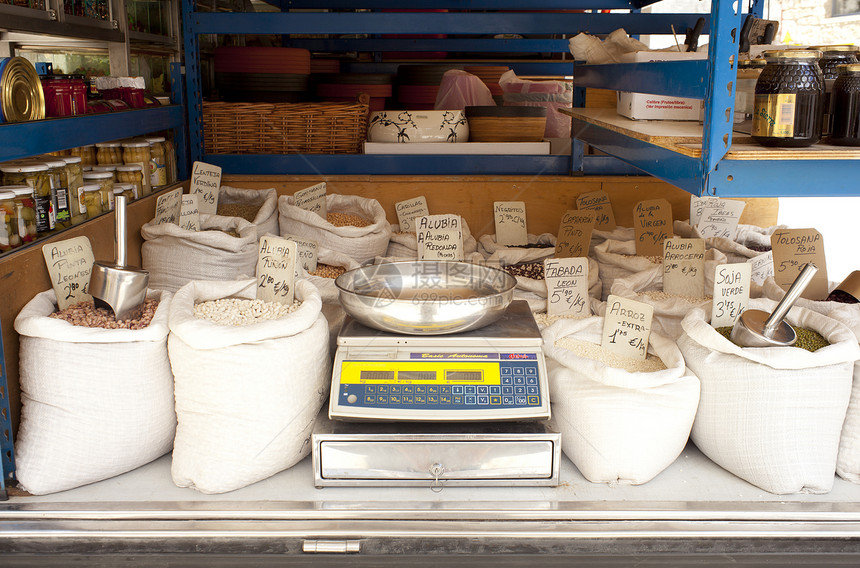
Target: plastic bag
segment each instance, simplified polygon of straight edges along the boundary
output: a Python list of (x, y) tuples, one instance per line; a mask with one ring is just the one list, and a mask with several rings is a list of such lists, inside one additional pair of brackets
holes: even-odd
[(561, 108), (572, 108), (573, 94), (573, 83), (566, 81), (530, 81), (517, 78), (513, 70), (504, 73), (499, 79), (499, 83), (503, 90), (503, 97), (506, 106), (522, 106), (543, 107), (547, 109), (546, 119), (545, 138), (570, 137), (571, 117), (557, 111)]
[(465, 110), (465, 106), (497, 106), (489, 89), (479, 77), (459, 69), (453, 69), (445, 72), (438, 90), (434, 110)]

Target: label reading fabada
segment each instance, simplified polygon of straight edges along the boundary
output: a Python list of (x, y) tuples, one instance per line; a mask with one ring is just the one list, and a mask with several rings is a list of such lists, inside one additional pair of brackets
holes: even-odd
[(606, 349), (624, 357), (641, 360), (646, 359), (653, 315), (653, 306), (620, 296), (610, 295), (607, 302), (601, 345)]
[(90, 301), (91, 297), (88, 293), (88, 286), (94, 261), (94, 256), (89, 239), (83, 236), (44, 245), (42, 250), (60, 311), (76, 303), (84, 301)]
[(496, 241), (498, 245), (507, 246), (522, 246), (528, 244), (525, 203), (521, 201), (515, 202), (494, 202), (494, 213), (496, 236)]
[(672, 205), (665, 199), (655, 199), (638, 202), (633, 210), (636, 254), (640, 256), (663, 256), (663, 241), (674, 236), (673, 227)]
[(609, 196), (605, 191), (600, 190), (579, 195), (576, 199), (576, 205), (578, 210), (594, 210), (596, 215), (594, 228), (601, 231), (613, 231), (616, 227), (616, 223)]
[(181, 197), (180, 228), (191, 231), (200, 231), (200, 223), (199, 208), (198, 204), (199, 194), (188, 194)]
[(591, 311), (588, 293), (588, 259), (584, 257), (577, 258), (556, 258), (544, 260), (545, 281), (547, 288), (547, 315), (562, 315), (587, 316), (591, 315)]
[(401, 232), (416, 232), (414, 218), (427, 216), (430, 214), (424, 195), (410, 199), (395, 203), (395, 209), (398, 219), (399, 228)]
[(715, 271), (711, 325), (716, 328), (720, 327), (733, 326), (736, 320), (748, 306), (750, 294), (751, 272), (752, 265), (748, 263), (718, 264)]
[(703, 238), (718, 238), (735, 239), (737, 230), (741, 215), (745, 207), (745, 202), (736, 200), (724, 199), (711, 199), (703, 208), (701, 218), (696, 226)]
[(222, 169), (220, 167), (209, 164), (203, 162), (195, 161), (192, 168), (192, 174), (189, 189), (189, 194), (199, 194), (198, 202), (198, 206), (200, 213), (207, 214), (216, 214), (217, 210)]
[(168, 223), (179, 225), (181, 212), (182, 198), (182, 188), (176, 188), (158, 197), (156, 204), (155, 219), (155, 224), (158, 225)]
[(297, 247), (297, 264), (303, 267), (306, 272), (313, 272), (317, 270), (318, 256), (318, 243), (314, 240), (289, 234), (285, 234), (281, 236), (296, 243)]
[(704, 208), (711, 200), (716, 200), (720, 198), (710, 196), (700, 197), (692, 196), (690, 202), (690, 227), (697, 227), (701, 219)]
[(592, 210), (567, 210), (562, 217), (558, 233), (555, 257), (583, 257), (588, 255), (591, 237), (595, 223), (596, 212)]
[(828, 294), (828, 282), (823, 237), (816, 229), (790, 229), (778, 230), (771, 235), (775, 282), (787, 291), (806, 263), (812, 263), (819, 269), (801, 296), (811, 300), (824, 300)]
[(751, 281), (761, 286), (767, 278), (774, 276), (773, 251), (768, 251), (747, 260), (751, 267)]
[(444, 215), (432, 215), (419, 217), (415, 219), (419, 260), (432, 260), (463, 261), (463, 243), (461, 218), (457, 215), (446, 214)]
[(259, 241), (258, 258), (256, 274), (258, 284), (256, 298), (268, 302), (276, 302), (288, 305), (294, 301), (295, 268), (297, 257), (297, 246), (295, 242), (283, 238), (271, 236), (262, 236)]
[(704, 297), (705, 280), (704, 269), (705, 244), (704, 239), (696, 238), (689, 239), (676, 237), (664, 240), (663, 259), (663, 291), (667, 294), (700, 298)]
[(326, 183), (323, 182), (298, 191), (293, 194), (294, 202), (294, 206), (316, 213), (326, 220), (327, 216), (326, 189)]

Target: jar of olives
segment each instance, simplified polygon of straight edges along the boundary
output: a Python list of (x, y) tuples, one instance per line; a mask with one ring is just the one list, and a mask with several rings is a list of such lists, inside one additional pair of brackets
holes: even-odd
[(87, 217), (89, 219), (95, 218), (107, 210), (103, 205), (101, 187), (97, 184), (84, 184), (81, 189), (81, 201), (84, 205)]
[(97, 172), (107, 172), (111, 173), (115, 182), (117, 181), (116, 169), (120, 164), (99, 164), (101, 165), (96, 165), (92, 167), (92, 171)]
[(122, 195), (126, 198), (126, 202), (129, 203), (135, 199), (134, 187), (132, 184), (124, 183), (116, 183), (114, 186), (114, 196)]
[(170, 139), (165, 139), (164, 146), (166, 165), (167, 163), (167, 183), (170, 184), (176, 183), (178, 179), (176, 159), (175, 149), (173, 143)]
[(126, 164), (140, 164), (142, 168), (142, 185), (143, 195), (149, 195), (152, 191), (150, 166), (151, 156), (149, 143), (144, 140), (130, 140), (122, 143), (123, 151), (123, 157), (122, 161)]
[(68, 188), (70, 203), (71, 223), (75, 225), (80, 223), (86, 219), (86, 212), (79, 202), (79, 193), (80, 188), (83, 184), (82, 160), (80, 156), (64, 156), (62, 158), (65, 164), (68, 182)]
[(51, 186), (51, 193), (54, 211), (55, 211), (55, 228), (67, 228), (72, 225), (67, 171), (65, 161), (61, 158), (49, 156), (43, 156), (38, 159), (49, 167), (48, 174)]
[(51, 192), (50, 180), (48, 174), (48, 166), (42, 163), (22, 162), (13, 162), (0, 165), (0, 170), (4, 175), (4, 183), (8, 185), (25, 185), (33, 189), (37, 229), (38, 236), (42, 236), (53, 232), (55, 228), (55, 217)]
[(96, 156), (98, 165), (107, 164), (123, 163), (121, 143), (117, 141), (113, 141), (109, 142), (96, 143), (97, 152)]
[(10, 191), (4, 191), (0, 188), (0, 253), (6, 252), (21, 245), (21, 240), (17, 233), (17, 211), (15, 203), (15, 194)]
[(142, 196), (143, 180), (142, 168), (140, 164), (129, 164), (125, 165), (118, 165), (116, 169), (116, 178), (119, 183), (131, 184), (133, 186), (134, 194), (133, 199), (138, 199)]
[(151, 162), (150, 160), (151, 178), (151, 183), (152, 187), (158, 187), (167, 185), (168, 181), (167, 166), (164, 143), (166, 138), (159, 136), (156, 137), (148, 137), (144, 139), (150, 144)]
[[(113, 198), (113, 174), (110, 172), (100, 172), (92, 171), (83, 174), (84, 183), (87, 185), (93, 184), (99, 186), (101, 201), (102, 212), (106, 212), (112, 210)], [(89, 205), (88, 208), (88, 216), (89, 214)]]
[(82, 166), (91, 166), (97, 164), (97, 150), (95, 145), (89, 145), (70, 149), (70, 155), (80, 157)]
[(26, 243), (31, 242), (36, 239), (38, 235), (36, 219), (36, 212), (33, 189), (28, 186), (6, 186), (4, 191), (12, 191), (15, 195), (15, 201), (18, 224), (18, 234), (21, 239), (22, 243)]

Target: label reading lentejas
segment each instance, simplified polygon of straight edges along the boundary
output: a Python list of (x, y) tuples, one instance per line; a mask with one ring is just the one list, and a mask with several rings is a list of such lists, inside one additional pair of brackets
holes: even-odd
[(794, 129), (796, 100), (796, 94), (757, 94), (755, 98), (752, 128), (751, 135), (756, 136), (778, 138), (789, 138), (794, 136)]

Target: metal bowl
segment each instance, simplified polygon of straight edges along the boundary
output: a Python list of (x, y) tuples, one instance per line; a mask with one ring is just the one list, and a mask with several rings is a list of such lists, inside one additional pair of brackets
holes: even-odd
[(495, 268), (467, 263), (439, 261), (416, 261), (387, 263), (362, 267), (344, 273), (335, 280), (341, 303), (347, 313), (362, 324), (379, 330), (409, 335), (436, 335), (456, 333), (480, 328), (494, 322), (503, 315), (512, 300), (516, 279), (506, 272)]

